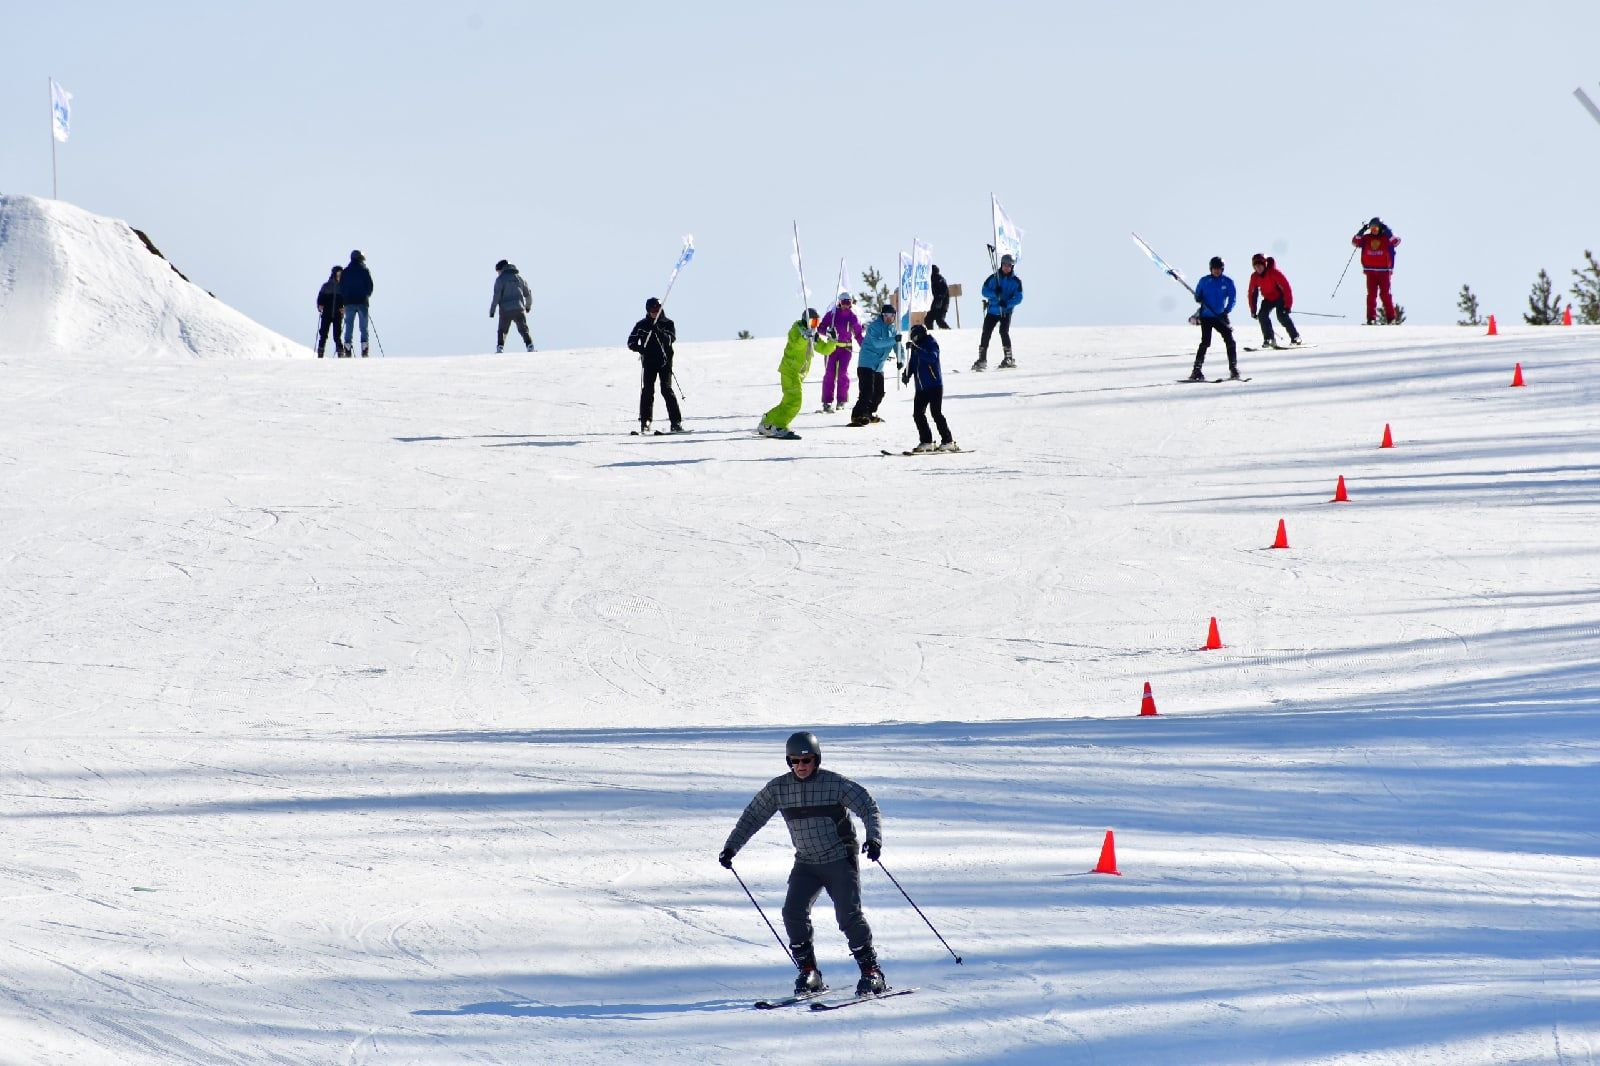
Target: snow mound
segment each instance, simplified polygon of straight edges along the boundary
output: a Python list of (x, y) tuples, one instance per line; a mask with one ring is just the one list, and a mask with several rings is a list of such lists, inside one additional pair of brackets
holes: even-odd
[(0, 354), (88, 355), (133, 358), (177, 355), (210, 358), (282, 358), (310, 356), (310, 351), (246, 317), (185, 278), (140, 233), (121, 220), (99, 216), (60, 201), (0, 194)]

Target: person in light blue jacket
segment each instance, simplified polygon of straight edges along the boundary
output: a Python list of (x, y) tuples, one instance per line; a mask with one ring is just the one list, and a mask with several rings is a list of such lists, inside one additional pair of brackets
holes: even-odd
[(858, 363), (858, 399), (852, 410), (849, 426), (858, 427), (882, 421), (876, 413), (885, 395), (883, 367), (891, 351), (896, 355), (897, 367), (901, 361), (901, 336), (895, 329), (895, 309), (887, 303), (866, 329)]
[(1240, 377), (1237, 364), (1237, 348), (1228, 317), (1236, 302), (1236, 289), (1233, 281), (1224, 274), (1224, 261), (1219, 257), (1212, 257), (1209, 262), (1209, 274), (1195, 285), (1194, 294), (1199, 307), (1190, 322), (1201, 327), (1201, 338), (1189, 382), (1204, 381), (1203, 364), (1214, 330), (1220, 333), (1225, 343), (1231, 378), (1236, 380)]

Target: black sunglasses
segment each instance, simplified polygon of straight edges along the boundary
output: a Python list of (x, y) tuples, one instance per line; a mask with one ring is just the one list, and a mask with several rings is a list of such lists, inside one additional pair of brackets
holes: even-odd
[(795, 766), (805, 764), (814, 764), (817, 757), (808, 755), (806, 756), (792, 757), (787, 759), (788, 765)]

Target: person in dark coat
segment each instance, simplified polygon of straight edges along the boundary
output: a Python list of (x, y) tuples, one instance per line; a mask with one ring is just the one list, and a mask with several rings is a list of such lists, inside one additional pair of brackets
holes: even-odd
[(342, 268), (336, 265), (331, 268), (329, 277), (322, 285), (317, 295), (316, 305), (319, 312), (319, 325), (316, 350), (317, 358), (323, 358), (329, 333), (333, 334), (337, 357), (344, 358), (347, 353), (339, 338), (339, 322), (343, 314), (343, 304), (339, 296)]
[(951, 328), (946, 320), (950, 304), (950, 296), (948, 283), (941, 273), (937, 265), (933, 265), (930, 282), (932, 301), (929, 309), (924, 317), (923, 324), (929, 328)]
[[(954, 440), (951, 431), (942, 411), (943, 384), (938, 343), (921, 324), (911, 327), (908, 360), (902, 372), (902, 383), (916, 382), (914, 398), (914, 418), (919, 434), (919, 443), (911, 450), (916, 453), (940, 451), (956, 452), (961, 450)], [(935, 446), (927, 417), (930, 413), (939, 431), (941, 443)]]
[(358, 318), (360, 323), (361, 357), (368, 358), (369, 301), (374, 289), (373, 280), (360, 250), (353, 250), (348, 265), (343, 270), (339, 290), (344, 309), (344, 327), (343, 346), (347, 355), (353, 354), (353, 333)]
[(518, 330), (528, 352), (535, 351), (526, 317), (527, 312), (531, 310), (531, 289), (520, 276), (517, 267), (502, 259), (496, 263), (497, 278), (494, 284), (491, 306), (489, 313), (490, 317), (499, 316), (496, 353), (503, 352), (505, 339), (513, 323)]
[(652, 434), (654, 396), (658, 380), (670, 421), (670, 433), (685, 433), (678, 399), (672, 387), (675, 324), (665, 316), (663, 306), (657, 298), (651, 297), (645, 303), (646, 315), (632, 329), (626, 347), (639, 354), (642, 368), (642, 382), (639, 407), (640, 435)]

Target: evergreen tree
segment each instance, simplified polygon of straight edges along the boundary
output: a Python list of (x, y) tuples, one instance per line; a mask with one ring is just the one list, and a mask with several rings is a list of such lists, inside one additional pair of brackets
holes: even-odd
[(1529, 300), (1530, 313), (1523, 316), (1526, 323), (1532, 325), (1553, 325), (1561, 322), (1561, 297), (1554, 295), (1552, 282), (1546, 270), (1541, 269), (1531, 290)]
[(737, 334), (737, 339), (746, 340), (753, 339), (753, 333), (746, 329), (740, 329)]
[(891, 295), (882, 275), (874, 267), (870, 267), (862, 273), (862, 280), (866, 287), (858, 293), (857, 303), (874, 315), (883, 306), (890, 303)]
[(1571, 290), (1574, 299), (1571, 304), (1574, 310), (1576, 320), (1584, 324), (1600, 324), (1600, 265), (1590, 251), (1586, 250), (1584, 254), (1586, 265), (1583, 270), (1572, 270), (1575, 282)]
[(1405, 319), (1405, 311), (1403, 305), (1396, 303), (1394, 309), (1394, 315), (1391, 319), (1380, 305), (1377, 309), (1377, 325), (1394, 325), (1403, 323)]
[(1457, 321), (1460, 326), (1480, 326), (1484, 324), (1479, 315), (1479, 302), (1477, 297), (1470, 289), (1469, 285), (1463, 284), (1458, 299), (1458, 309), (1465, 317)]

